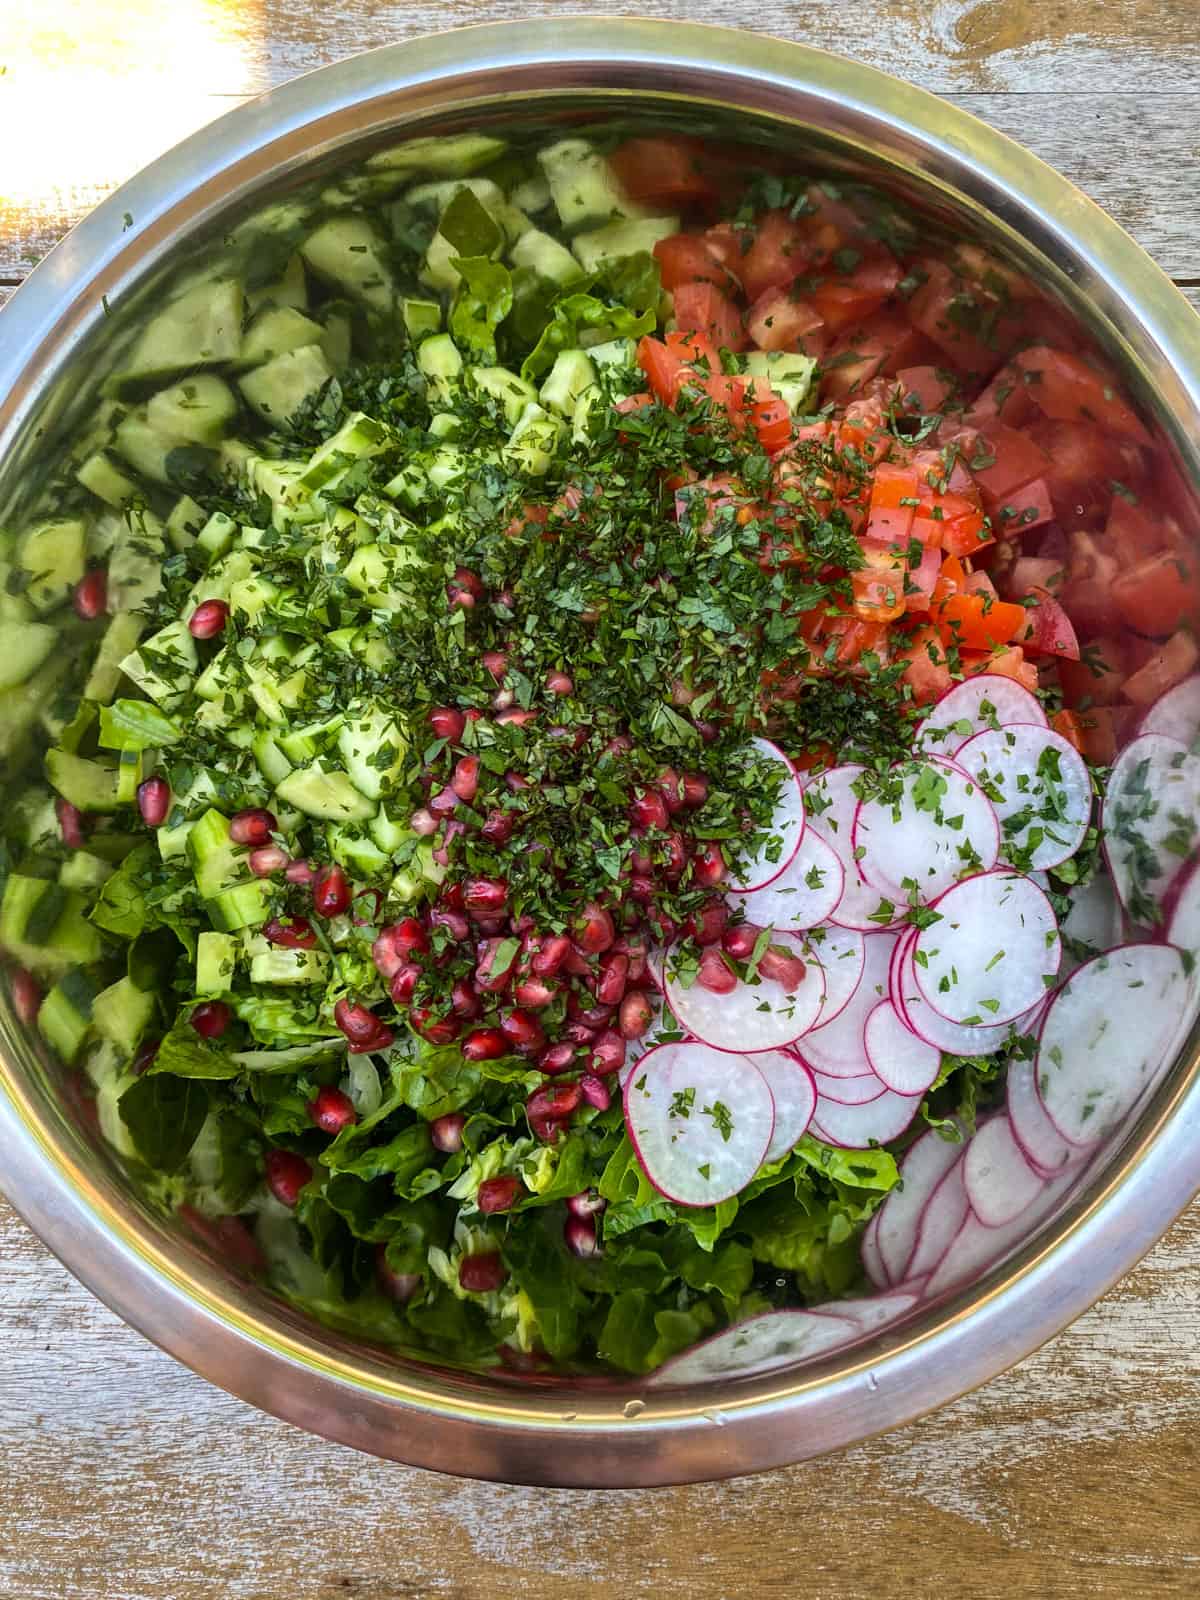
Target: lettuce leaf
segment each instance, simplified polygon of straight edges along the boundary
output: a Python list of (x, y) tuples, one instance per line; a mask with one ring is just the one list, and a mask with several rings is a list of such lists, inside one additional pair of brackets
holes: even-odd
[(182, 1166), (197, 1138), (209, 1112), (209, 1094), (203, 1083), (175, 1076), (155, 1076), (148, 1074), (130, 1085), (118, 1101), (118, 1111), (142, 1162), (162, 1172), (173, 1173)]
[(553, 302), (553, 314), (521, 368), (521, 376), (529, 382), (548, 371), (561, 351), (578, 347), (586, 330), (589, 345), (621, 337), (636, 338), (653, 332), (657, 324), (657, 307), (661, 282), (657, 261), (644, 251), (614, 263), (589, 282), (573, 285)]
[(449, 318), (450, 331), (459, 345), (465, 346), (484, 362), (494, 362), (496, 358), (495, 331), (511, 311), (513, 303), (512, 279), (507, 267), (484, 256), (455, 257), (452, 264), (459, 272), (461, 281)]

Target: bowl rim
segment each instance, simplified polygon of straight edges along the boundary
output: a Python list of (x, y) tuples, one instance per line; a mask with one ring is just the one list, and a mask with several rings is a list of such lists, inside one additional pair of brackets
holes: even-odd
[[(426, 1468), (510, 1482), (583, 1487), (645, 1486), (715, 1479), (786, 1464), (859, 1442), (951, 1401), (1029, 1354), (1091, 1305), (1154, 1244), (1200, 1188), (1200, 1159), (1190, 1130), (1200, 1124), (1200, 1074), (1194, 1033), (1182, 1067), (1126, 1138), (1098, 1191), (1075, 1203), (1042, 1240), (926, 1315), (926, 1325), (803, 1368), (693, 1391), (648, 1388), (635, 1380), (610, 1390), (493, 1388), (422, 1369), (398, 1370), (365, 1351), (347, 1360), (213, 1278), (204, 1285), (189, 1276), (170, 1237), (133, 1213), (113, 1175), (81, 1166), (67, 1124), (47, 1118), (21, 1068), (31, 1051), (10, 1014), (0, 1017), (0, 1174), (12, 1205), (81, 1282), (140, 1332), (205, 1377), (274, 1415), (335, 1441)], [(98, 206), (35, 269), (5, 311), (0, 356), (0, 457), (37, 401), (39, 373), (61, 367), (109, 297), (179, 237), (267, 174), (364, 135), (368, 111), (380, 128), (495, 96), (498, 83), (553, 70), (549, 90), (631, 88), (661, 100), (683, 85), (730, 108), (796, 119), (800, 99), (829, 113), (883, 121), (930, 162), (1010, 208), (1084, 278), (1106, 286), (1155, 388), (1181, 438), (1184, 418), (1200, 419), (1200, 320), (1140, 246), (1068, 181), (1007, 137), (939, 98), (867, 66), (807, 46), (731, 29), (637, 18), (575, 17), (477, 26), (382, 47), (311, 72), (236, 108), (159, 158)]]

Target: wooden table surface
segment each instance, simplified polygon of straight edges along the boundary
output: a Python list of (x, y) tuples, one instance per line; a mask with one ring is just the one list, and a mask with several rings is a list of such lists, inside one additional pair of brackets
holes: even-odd
[[(305, 1436), (214, 1390), (141, 1340), (80, 1288), (0, 1202), (0, 1594), (19, 1600), (484, 1600), (590, 1600), (611, 1595), (706, 1600), (803, 1592), (813, 1600), (1098, 1596), (1122, 1600), (1200, 1594), (1200, 1213), (1196, 1205), (1125, 1283), (1039, 1354), (969, 1398), (900, 1432), (821, 1463), (726, 1484), (649, 1492), (560, 1492), (481, 1485), (387, 1465)], [(1015, 135), (1082, 185), (1139, 239), (1200, 305), (1200, 6), (1193, 0), (725, 0), (712, 4), (487, 3), (483, 0), (116, 0), (0, 0), (0, 300), (85, 208), (162, 149), (246, 96), (352, 51), (467, 22), (604, 10), (723, 21), (838, 50), (907, 76)]]

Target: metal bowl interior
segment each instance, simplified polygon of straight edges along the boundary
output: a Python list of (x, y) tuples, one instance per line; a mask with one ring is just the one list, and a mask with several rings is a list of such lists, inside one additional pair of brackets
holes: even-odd
[[(316, 73), (239, 109), (158, 161), (93, 213), (34, 273), (6, 313), (0, 360), (0, 514), (13, 518), (45, 484), (58, 440), (96, 405), (96, 383), (153, 300), (186, 268), (262, 232), (266, 211), (354, 172), (372, 152), (414, 136), (473, 128), (515, 133), (579, 122), (682, 126), (787, 153), (805, 166), (884, 187), (953, 231), (986, 241), (1090, 331), (1155, 426), (1193, 525), (1200, 472), (1200, 322), (1139, 248), (1068, 183), (986, 126), (891, 78), (819, 52), (739, 33), (646, 22), (585, 19), (471, 29), (374, 52)], [(6, 1001), (0, 1019), (0, 1180), (15, 1206), (73, 1272), (140, 1331), (211, 1380), (292, 1423), (382, 1456), (465, 1475), (556, 1485), (647, 1485), (727, 1476), (809, 1458), (909, 1420), (993, 1376), (1062, 1328), (1132, 1266), (1200, 1187), (1200, 1073), (1194, 1029), (1140, 1116), (1091, 1162), (1085, 1182), (1002, 1265), (903, 1323), (809, 1363), (676, 1388), (603, 1377), (524, 1378), (440, 1367), (354, 1342), (303, 1317), (239, 1272), (216, 1237), (201, 1238), (148, 1206), (91, 1126), (71, 1080), (39, 1050)]]

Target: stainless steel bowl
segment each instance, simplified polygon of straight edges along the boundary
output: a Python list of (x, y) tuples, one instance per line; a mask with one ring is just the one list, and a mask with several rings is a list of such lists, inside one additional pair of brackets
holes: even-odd
[[(868, 68), (806, 48), (737, 32), (638, 20), (577, 19), (475, 28), (375, 51), (304, 77), (233, 112), (160, 159), (97, 209), (36, 270), (4, 315), (0, 354), (0, 512), (11, 512), (35, 482), (58, 430), (84, 412), (124, 324), (167, 273), (269, 200), (406, 136), (472, 126), (517, 125), (579, 113), (657, 119), (698, 113), (717, 138), (732, 128), (893, 188), (999, 248), (1087, 323), (1157, 425), (1188, 483), (1200, 483), (1200, 322), (1150, 259), (1085, 196), (1018, 146), (946, 103)], [(356, 1345), (305, 1320), (150, 1210), (89, 1131), (61, 1077), (6, 1008), (0, 1014), (0, 1181), (16, 1208), (64, 1263), (127, 1321), (204, 1376), (287, 1421), (375, 1454), (463, 1475), (555, 1485), (646, 1485), (713, 1478), (790, 1463), (847, 1445), (918, 1416), (992, 1377), (1051, 1337), (1105, 1292), (1156, 1240), (1200, 1186), (1200, 1075), (1194, 1034), (1156, 1097), (1095, 1167), (1082, 1192), (1006, 1265), (900, 1328), (804, 1367), (675, 1390), (609, 1380), (548, 1380), (526, 1385), (426, 1366)]]

